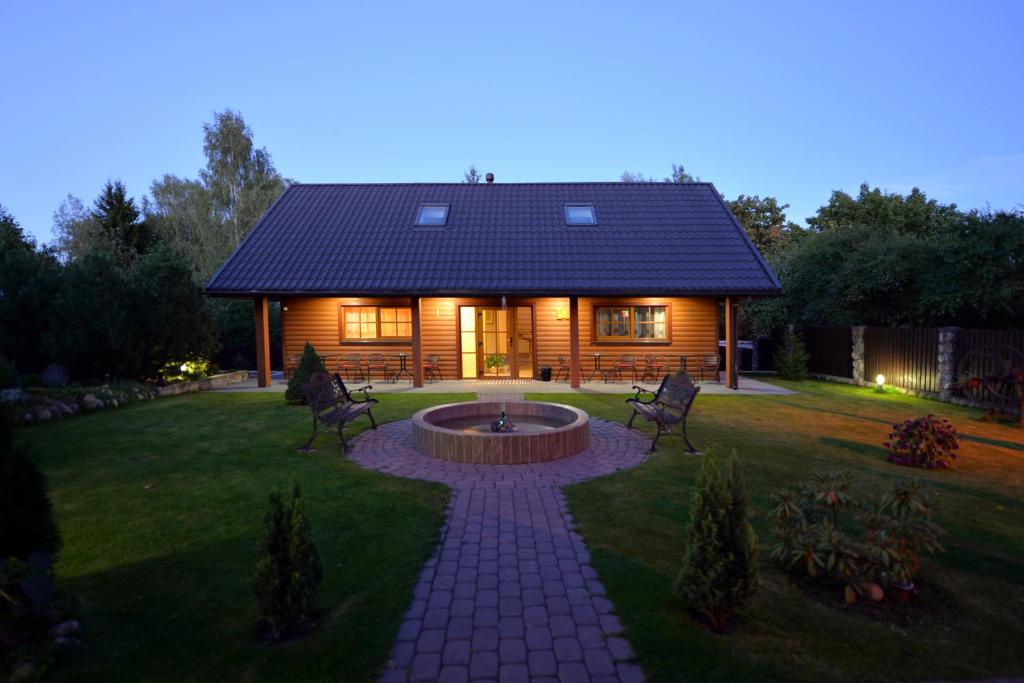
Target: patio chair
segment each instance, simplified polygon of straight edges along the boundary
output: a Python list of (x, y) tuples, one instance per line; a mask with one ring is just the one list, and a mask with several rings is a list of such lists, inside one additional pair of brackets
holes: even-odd
[(555, 372), (554, 381), (561, 381), (561, 377), (564, 375), (565, 381), (570, 381), (571, 375), (571, 365), (569, 357), (566, 355), (558, 355), (558, 361), (559, 365)]
[(376, 429), (376, 424), (371, 411), (377, 400), (369, 397), (370, 385), (353, 391), (363, 393), (363, 398), (359, 400), (354, 399), (346, 387), (340, 375), (336, 373), (332, 376), (326, 373), (315, 373), (308, 382), (302, 386), (302, 392), (312, 412), (313, 428), (310, 438), (300, 450), (308, 452), (313, 442), (320, 432), (321, 425), (327, 430), (336, 429), (344, 451), (348, 451), (348, 444), (343, 433), (344, 425), (365, 413), (370, 420), (372, 429)]
[[(700, 454), (689, 441), (686, 429), (686, 418), (700, 389), (685, 372), (680, 371), (672, 375), (666, 374), (658, 390), (652, 391), (635, 385), (636, 396), (625, 401), (634, 409), (626, 428), (632, 429), (634, 420), (638, 415), (650, 422), (656, 423), (657, 432), (649, 451), (654, 452), (658, 441), (663, 434), (671, 434), (674, 428), (678, 428), (690, 454)], [(651, 398), (645, 400), (641, 397), (645, 394), (650, 394)]]
[(667, 366), (667, 362), (664, 356), (660, 355), (644, 355), (644, 367), (641, 376), (641, 381), (655, 381), (660, 376), (665, 374)]
[(442, 373), (439, 362), (439, 355), (432, 355), (427, 355), (427, 357), (423, 364), (423, 368), (424, 378), (429, 381), (434, 381), (443, 380)]
[(298, 368), (301, 360), (301, 354), (294, 354), (286, 356), (285, 365), (285, 370), (286, 376), (290, 377), (292, 372)]
[(368, 381), (372, 380), (374, 370), (378, 370), (381, 374), (381, 378), (385, 381), (391, 381), (390, 364), (388, 358), (383, 354), (370, 354), (366, 365)]
[(613, 366), (610, 370), (611, 373), (615, 374), (618, 380), (622, 381), (622, 374), (624, 370), (631, 372), (633, 382), (638, 381), (636, 364), (634, 355), (620, 355)]
[(353, 371), (357, 379), (354, 381), (362, 381), (364, 378), (360, 354), (356, 353), (347, 354), (340, 358), (338, 364), (338, 372), (344, 375), (349, 381), (353, 381)]
[(703, 381), (706, 374), (714, 378), (715, 383), (720, 383), (720, 371), (719, 373), (720, 359), (718, 354), (711, 354), (702, 356), (700, 368), (700, 380)]

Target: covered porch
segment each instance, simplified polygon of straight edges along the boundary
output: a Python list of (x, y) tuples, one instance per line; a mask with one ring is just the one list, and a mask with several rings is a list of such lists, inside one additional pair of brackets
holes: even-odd
[[(573, 388), (565, 381), (514, 380), (504, 381), (472, 380), (446, 380), (426, 383), (421, 387), (415, 387), (408, 379), (393, 383), (371, 382), (374, 394), (429, 393), (474, 393), (478, 396), (520, 394), (560, 394), (571, 393), (617, 395), (632, 394), (632, 382), (583, 382), (579, 388)], [(736, 389), (730, 389), (725, 383), (697, 382), (703, 395), (770, 396), (793, 395), (792, 391), (756, 378), (740, 375)], [(288, 384), (281, 371), (274, 371), (268, 385), (260, 386), (254, 374), (247, 381), (230, 385), (217, 390), (229, 392), (283, 392)], [(638, 385), (651, 389), (656, 388), (657, 382), (639, 381)]]
[[(464, 382), (478, 392), (488, 383), (523, 382), (539, 387), (522, 391), (563, 391), (567, 388), (617, 394), (643, 379), (649, 384), (662, 374), (684, 369), (696, 378), (716, 378), (705, 386), (739, 390), (737, 331), (738, 300), (734, 297), (589, 297), (572, 295), (539, 297), (281, 297), (283, 366), (286, 375), (297, 363), (306, 342), (312, 343), (330, 370), (353, 380), (364, 379), (380, 390), (425, 389), (442, 384), (448, 392)], [(269, 297), (255, 296), (257, 364), (256, 382), (259, 387), (272, 387), (270, 366)], [(718, 376), (720, 331), (725, 330), (724, 371)], [(539, 382), (544, 368), (551, 368), (553, 382)]]

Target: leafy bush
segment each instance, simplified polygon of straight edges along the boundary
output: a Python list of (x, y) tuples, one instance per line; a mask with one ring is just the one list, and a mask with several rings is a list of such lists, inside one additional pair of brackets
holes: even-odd
[(795, 333), (787, 333), (780, 348), (777, 352), (775, 358), (775, 365), (780, 378), (799, 381), (805, 379), (809, 376), (808, 365), (808, 357), (804, 343)]
[(933, 414), (893, 425), (893, 430), (889, 435), (889, 441), (882, 443), (883, 447), (889, 449), (888, 461), (901, 465), (929, 469), (948, 468), (956, 458), (962, 436), (958, 434), (955, 426), (946, 419), (937, 419)]
[(933, 506), (930, 494), (917, 479), (896, 478), (889, 492), (875, 502), (859, 502), (849, 493), (849, 473), (832, 471), (815, 474), (815, 480), (801, 483), (797, 489), (777, 492), (771, 497), (774, 507), (769, 515), (772, 533), (776, 540), (770, 555), (790, 570), (799, 572), (814, 581), (842, 585), (846, 602), (853, 604), (859, 596), (880, 601), (891, 586), (904, 587), (912, 584), (920, 567), (920, 554), (943, 551), (938, 539), (942, 531), (933, 521)]
[(683, 566), (674, 586), (688, 609), (707, 618), (713, 630), (723, 632), (733, 617), (744, 609), (758, 586), (757, 538), (747, 519), (747, 492), (735, 456), (730, 461), (728, 478), (723, 482), (716, 460), (709, 453), (702, 463), (691, 505), (691, 517)]
[(304, 512), (299, 484), (293, 486), (291, 505), (286, 510), (279, 492), (274, 492), (269, 495), (270, 509), (266, 514), (262, 556), (258, 563), (254, 587), (264, 625), (268, 627), (274, 639), (308, 632), (312, 625), (315, 596), (323, 577), (319, 556), (313, 540), (311, 528)]
[(327, 371), (322, 360), (315, 350), (311, 343), (307, 341), (298, 366), (291, 374), (285, 394), (285, 399), (290, 403), (305, 403), (305, 398), (300, 388), (309, 381), (313, 374)]

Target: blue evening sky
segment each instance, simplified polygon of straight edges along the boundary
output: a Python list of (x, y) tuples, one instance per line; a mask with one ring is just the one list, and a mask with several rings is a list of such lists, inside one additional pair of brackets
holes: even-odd
[(792, 205), (788, 215), (801, 223), (838, 188), (855, 193), (861, 180), (901, 193), (916, 185), (940, 200), (970, 207), (1014, 208), (1024, 201), (1024, 2), (652, 2), (329, 2), (10, 2), (0, 4), (0, 200), (36, 237), (51, 239), (52, 213), (67, 192), (90, 204), (106, 179), (122, 179), (137, 198), (164, 172), (193, 177), (203, 164), (201, 127), (215, 109), (239, 109), (282, 173), (301, 182), (458, 181), (470, 162), (506, 181), (617, 180), (626, 169), (662, 177), (676, 161), (734, 198), (739, 193), (773, 195)]

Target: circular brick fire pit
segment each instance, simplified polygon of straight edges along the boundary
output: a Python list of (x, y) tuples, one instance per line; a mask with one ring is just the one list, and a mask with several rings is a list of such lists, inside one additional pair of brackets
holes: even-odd
[[(589, 446), (589, 417), (584, 411), (561, 404), (527, 401), (491, 401), (448, 404), (419, 411), (412, 419), (414, 443), (419, 451), (436, 458), (457, 462), (484, 464), (519, 464), (544, 462), (574, 455)], [(516, 431), (499, 433), (490, 432), (490, 424), (500, 416), (503, 410), (516, 426)]]

